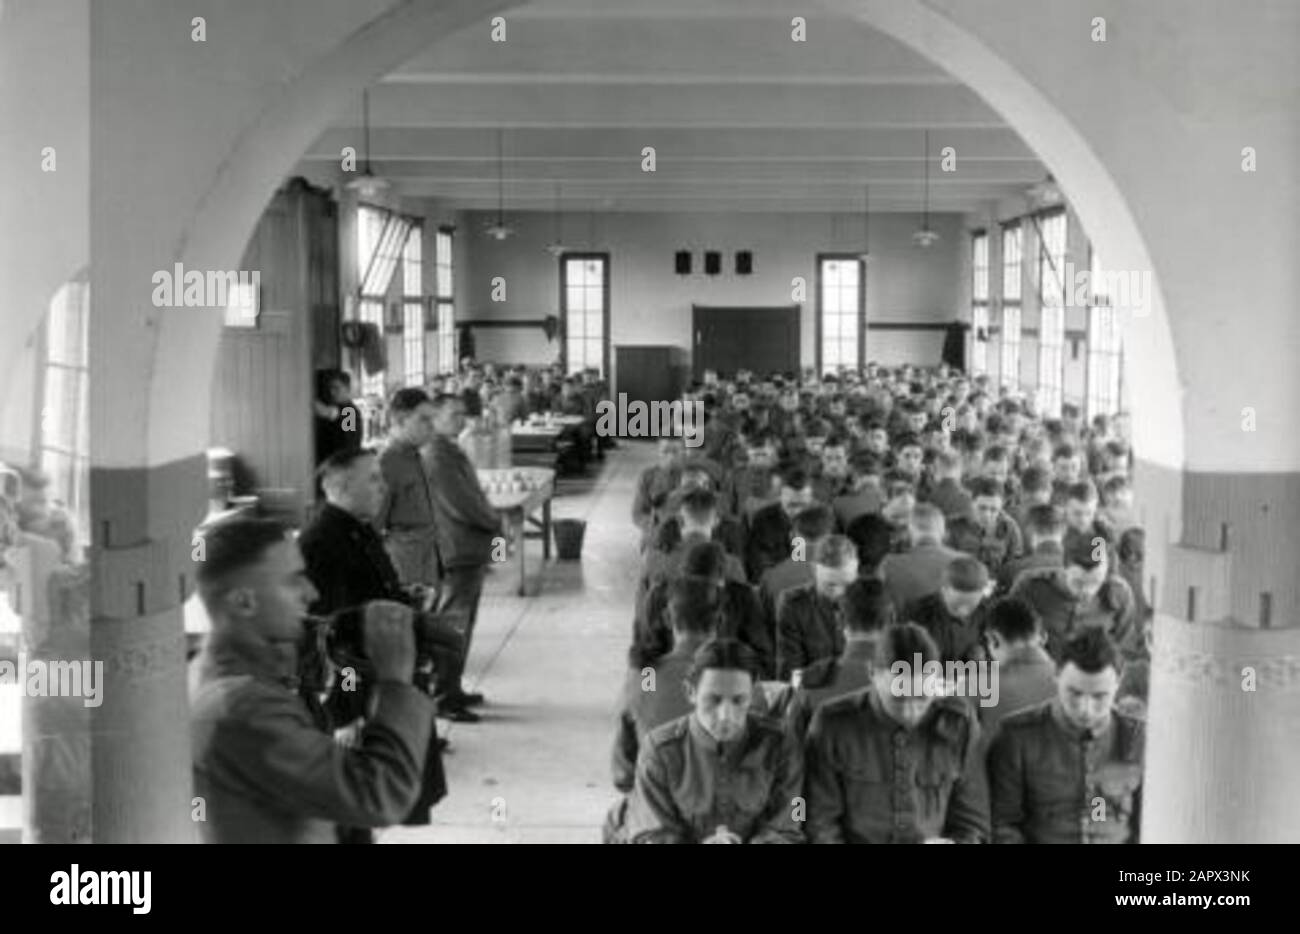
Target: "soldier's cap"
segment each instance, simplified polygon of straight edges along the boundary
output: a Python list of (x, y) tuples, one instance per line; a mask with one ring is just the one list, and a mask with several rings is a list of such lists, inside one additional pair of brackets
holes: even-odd
[(964, 592), (977, 592), (984, 591), (989, 583), (989, 572), (983, 563), (972, 557), (959, 557), (950, 562), (945, 571), (945, 583), (956, 590)]

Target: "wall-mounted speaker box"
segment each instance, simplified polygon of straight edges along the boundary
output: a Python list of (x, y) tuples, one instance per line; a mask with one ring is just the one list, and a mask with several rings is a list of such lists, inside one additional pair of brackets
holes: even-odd
[(745, 250), (736, 252), (735, 257), (735, 272), (739, 275), (748, 275), (752, 273), (752, 265), (753, 259), (751, 251)]
[(709, 275), (718, 275), (721, 270), (721, 254), (717, 251), (707, 251), (705, 254), (705, 272)]
[(684, 250), (675, 252), (675, 272), (679, 275), (690, 275), (692, 267), (692, 255), (690, 251)]

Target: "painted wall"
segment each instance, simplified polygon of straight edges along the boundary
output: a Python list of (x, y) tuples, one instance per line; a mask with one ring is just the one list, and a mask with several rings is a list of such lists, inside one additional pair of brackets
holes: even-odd
[[(792, 303), (792, 279), (803, 277), (806, 284), (801, 339), (802, 365), (815, 363), (816, 253), (858, 251), (862, 248), (863, 228), (861, 214), (692, 214), (642, 213), (562, 214), (559, 235), (574, 250), (608, 251), (610, 255), (611, 344), (653, 345), (670, 344), (690, 348), (691, 305), (778, 305)], [(867, 299), (867, 322), (948, 323), (959, 310), (961, 256), (960, 215), (935, 215), (930, 221), (942, 239), (927, 251), (914, 247), (910, 238), (921, 222), (917, 215), (884, 214), (871, 217)], [(464, 230), (467, 263), (463, 279), (464, 313), (472, 320), (537, 319), (559, 312), (559, 262), (544, 249), (557, 235), (554, 213), (507, 213), (518, 234), (507, 241), (495, 241), (482, 233), (492, 214), (466, 211)], [(940, 331), (868, 331), (866, 357), (886, 363), (937, 362), (943, 336)], [(537, 329), (478, 330), (480, 358), (547, 363), (558, 350)], [(742, 277), (734, 273), (734, 252), (744, 248), (753, 252), (753, 274)], [(693, 272), (685, 277), (674, 273), (674, 253), (681, 248), (693, 251)], [(708, 277), (703, 271), (705, 249), (723, 252), (722, 274)], [(506, 301), (492, 301), (492, 279), (505, 278)]]

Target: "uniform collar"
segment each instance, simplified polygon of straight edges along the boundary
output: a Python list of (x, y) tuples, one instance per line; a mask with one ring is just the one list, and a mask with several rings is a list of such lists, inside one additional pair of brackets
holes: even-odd
[(271, 641), (259, 634), (231, 629), (212, 629), (196, 661), (202, 679), (247, 675), (260, 680), (276, 683), (291, 689), (296, 689), (299, 681), (299, 643), (292, 641)]
[(1050, 706), (1052, 719), (1061, 730), (1074, 741), (1081, 742), (1089, 739), (1095, 741), (1104, 739), (1110, 735), (1114, 720), (1113, 711), (1108, 717), (1104, 726), (1098, 731), (1092, 732), (1090, 736), (1086, 735), (1086, 731), (1073, 724), (1065, 714), (1061, 701), (1059, 697), (1053, 699)]

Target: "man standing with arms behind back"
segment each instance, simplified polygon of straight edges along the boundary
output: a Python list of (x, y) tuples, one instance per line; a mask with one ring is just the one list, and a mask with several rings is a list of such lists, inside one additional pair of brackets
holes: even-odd
[(445, 591), (440, 611), (464, 636), (464, 650), (455, 668), (438, 674), (437, 694), (441, 710), (458, 722), (475, 722), (480, 717), (467, 708), (484, 702), (482, 694), (467, 694), (461, 682), (471, 643), (487, 566), (491, 559), (494, 539), (502, 534), (500, 520), (479, 485), (477, 473), (457, 440), (466, 420), (461, 398), (444, 393), (431, 402), (433, 437), (427, 463), (433, 499), (438, 557)]

